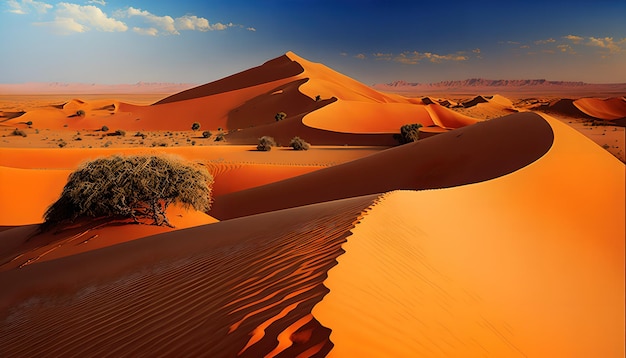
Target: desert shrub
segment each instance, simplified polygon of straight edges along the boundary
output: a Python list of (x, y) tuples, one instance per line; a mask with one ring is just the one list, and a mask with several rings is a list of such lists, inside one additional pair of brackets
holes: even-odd
[(272, 137), (266, 136), (264, 136), (258, 139), (257, 151), (269, 151), (271, 150), (273, 146), (277, 146), (275, 141)]
[(27, 137), (27, 133), (22, 130), (16, 128), (12, 133), (12, 135), (17, 136)]
[(34, 123), (32, 121), (28, 121), (24, 123), (27, 125), (30, 126)]
[(126, 134), (127, 133), (123, 130), (119, 129), (114, 132), (114, 134), (117, 136), (125, 136)]
[(196, 145), (196, 141), (191, 141), (191, 145), (194, 146)]
[(76, 116), (80, 116), (81, 117), (85, 116), (85, 111), (81, 109), (82, 110), (77, 110), (76, 115)]
[(394, 135), (394, 138), (399, 141), (400, 144), (404, 144), (414, 142), (419, 139), (419, 129), (423, 124), (415, 123), (413, 124), (406, 124), (400, 127), (400, 135)]
[(109, 131), (109, 128), (105, 125), (101, 127), (101, 131), (105, 132)]
[(147, 135), (143, 133), (139, 132), (138, 132), (133, 136), (138, 137), (142, 137), (140, 138), (145, 139)]
[(275, 115), (275, 119), (276, 121), (280, 121), (286, 118), (287, 116), (288, 115), (284, 112), (280, 112)]
[(44, 216), (45, 222), (42, 229), (61, 223), (73, 221), (81, 217), (121, 217), (132, 218), (137, 224), (142, 219), (153, 220), (152, 225), (166, 225), (171, 226), (166, 216), (167, 207), (173, 203), (178, 203), (187, 208), (192, 208), (205, 212), (209, 210), (211, 202), (211, 186), (214, 179), (204, 167), (190, 163), (171, 157), (151, 155), (127, 156), (116, 156), (97, 159), (87, 163), (71, 174), (58, 200), (48, 208)]
[(292, 138), (289, 145), (290, 146), (295, 150), (307, 150), (310, 148), (310, 144), (305, 141), (297, 136), (293, 138)]
[(217, 134), (214, 140), (214, 141), (218, 142), (221, 141), (225, 141), (225, 134), (222, 132), (221, 132)]
[(107, 142), (103, 144), (103, 147), (107, 148), (108, 147), (113, 143), (111, 141), (107, 141)]
[(59, 147), (62, 148), (66, 146), (68, 144), (64, 141), (59, 141), (58, 144)]
[(199, 122), (194, 122), (192, 125), (191, 129), (194, 131), (196, 131), (200, 129), (201, 125)]
[(211, 136), (211, 132), (209, 131), (204, 131), (202, 134), (203, 137), (205, 138), (209, 138)]
[(317, 102), (321, 101), (321, 95), (317, 95), (315, 98), (316, 103)]

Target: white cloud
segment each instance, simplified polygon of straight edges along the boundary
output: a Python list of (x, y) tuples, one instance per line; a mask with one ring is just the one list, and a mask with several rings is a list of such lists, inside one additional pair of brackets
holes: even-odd
[(363, 54), (361, 53), (354, 56), (354, 57), (358, 59), (364, 59), (367, 57)]
[[(243, 25), (235, 25), (231, 23), (226, 24), (220, 23), (211, 24), (207, 19), (193, 15), (185, 15), (174, 19), (170, 16), (160, 16), (153, 14), (148, 11), (130, 7), (128, 9), (115, 11), (114, 16), (121, 18), (137, 18), (144, 22), (144, 27), (140, 27), (132, 28), (135, 32), (154, 36), (162, 34), (179, 35), (181, 31), (199, 31), (203, 32), (210, 31), (220, 31), (235, 26), (243, 28)], [(257, 31), (253, 28), (246, 28), (250, 31)]]
[(572, 41), (574, 44), (578, 44), (584, 40), (584, 38), (579, 36), (573, 35), (567, 35), (562, 38)]
[(139, 34), (144, 35), (153, 36), (157, 36), (159, 32), (158, 29), (154, 28), (145, 28), (133, 27), (133, 31)]
[(534, 43), (537, 45), (544, 45), (554, 43), (556, 42), (556, 40), (552, 38), (550, 38), (548, 39), (535, 41)]
[(16, 14), (28, 14), (32, 10), (33, 10), (39, 13), (45, 13), (54, 6), (43, 2), (31, 0), (23, 0), (19, 1), (15, 0), (8, 0), (7, 3), (9, 7), (8, 13), (9, 12)]
[(247, 27), (246, 30), (254, 32), (256, 32), (256, 29), (253, 27)]
[(208, 20), (204, 18), (200, 18), (196, 16), (186, 15), (175, 19), (175, 25), (176, 29), (181, 30), (190, 30), (209, 31), (210, 27)]
[(58, 3), (55, 13), (56, 17), (54, 23), (61, 24), (65, 24), (70, 20), (82, 25), (83, 31), (77, 31), (82, 32), (92, 28), (96, 30), (108, 32), (126, 31), (128, 28), (123, 22), (107, 16), (100, 8), (92, 5), (87, 5), (83, 6), (75, 4), (65, 3)]
[(424, 60), (434, 63), (466, 61), (469, 59), (468, 57), (459, 53), (453, 54), (442, 55), (434, 53), (426, 52), (422, 53), (420, 52), (415, 51), (411, 52), (404, 52), (394, 57), (393, 56), (393, 61), (401, 63), (414, 65), (419, 63)]
[(114, 13), (114, 16), (120, 18), (127, 18), (136, 17), (142, 19), (146, 24), (151, 25), (142, 28), (147, 29), (154, 28), (159, 30), (159, 34), (162, 32), (169, 34), (179, 35), (179, 33), (176, 29), (175, 23), (174, 19), (170, 16), (158, 16), (151, 13), (147, 11), (131, 7), (127, 8), (129, 9), (123, 10), (119, 10)]
[(593, 37), (589, 37), (589, 41), (587, 43), (588, 46), (598, 47), (609, 50), (610, 53), (619, 53), (625, 50), (621, 45), (626, 45), (626, 37), (619, 41), (614, 41), (613, 37), (597, 38)]
[(102, 6), (106, 6), (106, 1), (104, 0), (90, 0), (86, 2), (92, 4), (97, 4)]

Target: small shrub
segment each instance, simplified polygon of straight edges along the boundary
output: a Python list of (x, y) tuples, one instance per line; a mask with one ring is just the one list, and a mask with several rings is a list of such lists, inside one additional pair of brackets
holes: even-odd
[(317, 102), (321, 101), (321, 95), (317, 95), (315, 98), (316, 103)]
[(194, 146), (196, 145), (196, 141), (191, 141), (191, 145)]
[(305, 141), (302, 139), (296, 136), (291, 140), (289, 145), (295, 150), (307, 150), (310, 148), (310, 144)]
[(82, 137), (78, 136), (79, 137), (75, 137), (74, 140), (77, 141), (82, 141)]
[(204, 131), (202, 134), (203, 138), (209, 138), (211, 136), (211, 132), (209, 131)]
[(12, 133), (12, 135), (17, 136), (27, 137), (27, 133), (22, 130), (16, 128)]
[(119, 130), (117, 130), (113, 133), (112, 134), (112, 135), (117, 136), (125, 136), (126, 134), (127, 133), (123, 130), (117, 129)]
[(112, 143), (111, 141), (107, 141), (107, 142), (103, 144), (103, 148), (104, 146), (105, 148), (110, 146)]
[(196, 131), (200, 129), (201, 125), (199, 122), (194, 122), (192, 125), (191, 129), (194, 131)]
[(140, 133), (142, 132), (138, 132), (133, 136), (138, 137), (142, 137), (140, 138), (144, 139), (146, 138), (146, 134)]
[(271, 137), (267, 136), (264, 136), (258, 139), (257, 151), (270, 151), (276, 144), (275, 140)]
[(401, 126), (399, 135), (394, 135), (394, 138), (399, 141), (400, 144), (405, 144), (417, 141), (419, 138), (419, 129), (423, 124), (415, 123), (413, 124), (408, 124)]
[(58, 144), (59, 147), (62, 148), (66, 146), (68, 144), (64, 141), (60, 141)]
[(222, 132), (221, 132), (217, 134), (214, 140), (216, 142), (225, 141), (225, 134)]
[(276, 121), (280, 121), (286, 118), (287, 116), (288, 115), (284, 112), (280, 112), (275, 115), (275, 119)]
[(68, 124), (64, 124), (64, 126), (62, 127), (67, 128), (68, 126)]
[(109, 128), (105, 125), (101, 127), (101, 131), (104, 132), (108, 132), (109, 130)]
[(76, 115), (77, 116), (81, 117), (85, 116), (85, 111), (81, 109), (82, 110), (77, 110)]
[(29, 126), (30, 126), (34, 123), (31, 121), (27, 121), (25, 124)]

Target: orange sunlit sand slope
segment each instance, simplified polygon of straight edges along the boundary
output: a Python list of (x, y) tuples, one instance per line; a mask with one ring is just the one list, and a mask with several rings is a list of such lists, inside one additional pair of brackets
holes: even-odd
[[(29, 136), (7, 139), (0, 152), (0, 356), (72, 356), (411, 357), (556, 357), (619, 357), (624, 355), (625, 165), (606, 150), (560, 120), (522, 108), (503, 96), (474, 96), (466, 102), (430, 97), (411, 98), (377, 91), (335, 71), (289, 52), (260, 66), (208, 84), (177, 93), (145, 106), (109, 99), (88, 101), (79, 99), (11, 113), (0, 120), (0, 130), (23, 129)], [(86, 161), (106, 155), (169, 154), (204, 165), (215, 179), (212, 208), (206, 213), (175, 206), (167, 212), (175, 228), (132, 224), (129, 218), (81, 218), (74, 223), (39, 232), (45, 210), (60, 196), (69, 174)], [(613, 121), (624, 117), (623, 99), (585, 99), (553, 101), (553, 112)], [(421, 140), (398, 147), (395, 135), (404, 124), (421, 123)], [(32, 138), (53, 137), (62, 140), (79, 135), (84, 137), (61, 148), (39, 147)], [(142, 132), (143, 136), (113, 138), (100, 129), (104, 124), (113, 129)], [(257, 139), (272, 135), (280, 145), (268, 152), (256, 151)], [(297, 151), (285, 146), (296, 135), (312, 143), (309, 151)], [(214, 133), (206, 136), (189, 129), (195, 121)], [(226, 141), (213, 141), (219, 127)], [(153, 139), (166, 141), (167, 146), (150, 145)]]

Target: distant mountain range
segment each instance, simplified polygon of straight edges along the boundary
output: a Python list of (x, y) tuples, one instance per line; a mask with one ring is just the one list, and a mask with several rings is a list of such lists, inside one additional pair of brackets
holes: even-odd
[(497, 80), (478, 78), (452, 81), (444, 81), (433, 83), (419, 83), (400, 80), (384, 84), (375, 84), (371, 86), (378, 90), (396, 92), (457, 92), (468, 91), (475, 92), (479, 91), (483, 92), (487, 91), (504, 92), (524, 92), (528, 91), (551, 92), (578, 92), (582, 91), (589, 92), (626, 93), (626, 83), (600, 84), (592, 84), (583, 82), (563, 81), (551, 81), (544, 79), (539, 79)]

